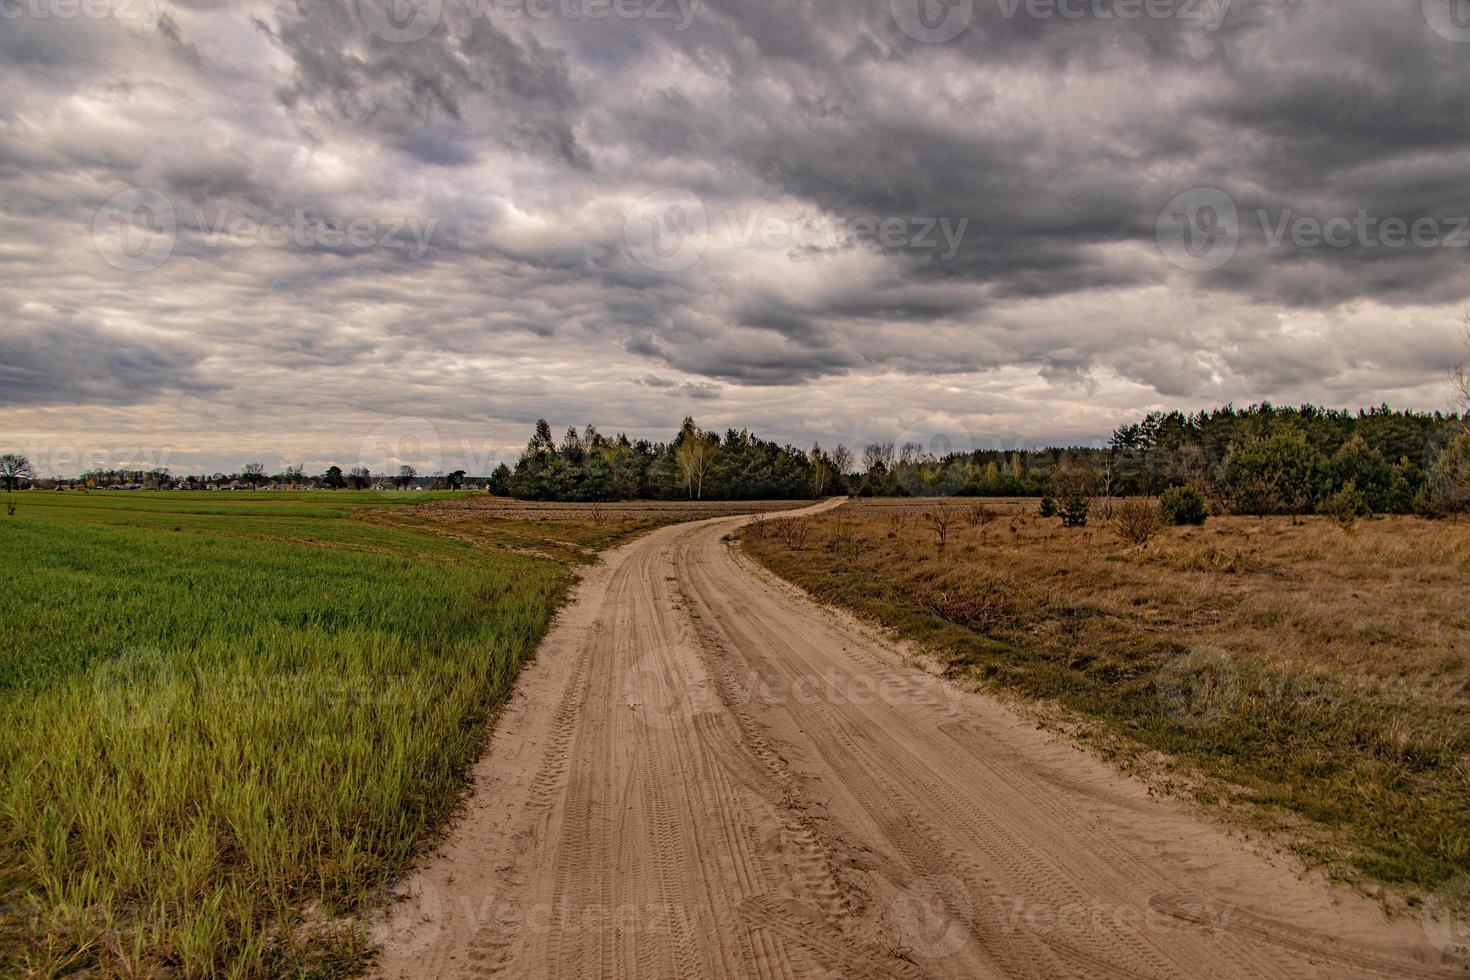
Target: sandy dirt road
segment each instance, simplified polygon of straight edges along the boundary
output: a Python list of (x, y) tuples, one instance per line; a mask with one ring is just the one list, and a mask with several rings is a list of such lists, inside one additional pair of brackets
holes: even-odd
[(722, 539), (742, 521), (725, 518), (663, 529), (615, 551), (583, 583), (519, 683), (475, 776), (474, 797), (444, 844), (408, 883), (377, 932), (384, 949), (375, 969), (383, 977), (1321, 977), (1467, 976), (1444, 952), (1450, 938), (1408, 921), (1390, 922), (1369, 902), (1270, 860), (989, 700), (907, 666), (888, 646), (842, 616), (822, 610), (755, 567)]

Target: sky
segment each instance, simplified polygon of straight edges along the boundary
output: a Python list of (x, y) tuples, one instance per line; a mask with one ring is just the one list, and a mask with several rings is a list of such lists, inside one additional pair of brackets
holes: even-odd
[(1256, 402), (1445, 408), (1447, 371), (1462, 358), (1470, 250), (1470, 5), (1463, 0), (166, 0), (0, 0), (0, 451), (27, 451), (41, 476), (123, 465), (187, 472), (330, 464), (483, 472), (520, 454), (535, 420), (668, 439), (684, 416), (803, 445), (890, 439), (940, 450), (1096, 443), (1146, 411)]

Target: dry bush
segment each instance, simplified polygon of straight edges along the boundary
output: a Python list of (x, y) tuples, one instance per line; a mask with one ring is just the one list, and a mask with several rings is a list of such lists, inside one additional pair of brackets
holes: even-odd
[(977, 502), (966, 507), (963, 512), (963, 516), (970, 527), (974, 527), (987, 525), (994, 521), (998, 515), (987, 503)]
[(810, 530), (810, 524), (798, 518), (783, 517), (770, 520), (769, 524), (772, 532), (790, 552), (804, 549)]
[(983, 579), (962, 583), (949, 582), (947, 588), (925, 588), (912, 590), (909, 595), (917, 605), (942, 619), (982, 633), (1012, 627), (1024, 620), (1030, 601), (1013, 580), (1001, 578)]
[(932, 508), (925, 516), (935, 532), (938, 541), (938, 545), (942, 550), (946, 545), (950, 527), (954, 518), (954, 509), (946, 504), (941, 504)]
[(1112, 527), (1114, 531), (1124, 542), (1143, 548), (1158, 534), (1164, 530), (1167, 525), (1159, 504), (1154, 500), (1131, 499), (1120, 502), (1115, 509)]
[(827, 540), (825, 550), (830, 554), (842, 556), (850, 560), (855, 560), (861, 556), (864, 550), (864, 541), (852, 526), (840, 524), (832, 537)]

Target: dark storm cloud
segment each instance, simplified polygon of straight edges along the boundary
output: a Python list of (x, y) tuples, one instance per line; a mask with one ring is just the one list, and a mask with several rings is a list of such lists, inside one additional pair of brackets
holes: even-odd
[(17, 331), (14, 318), (10, 329), (0, 335), (0, 401), (16, 405), (47, 405), (92, 404), (131, 405), (151, 401), (166, 393), (185, 391), (204, 394), (211, 387), (193, 375), (198, 358), (193, 352), (112, 334), (76, 319), (75, 311), (56, 311), (50, 322), (28, 324)]
[[(377, 414), (453, 416), (514, 431), (497, 436), (513, 452), (536, 415), (651, 427), (695, 402), (796, 440), (880, 430), (900, 415), (985, 416), (1008, 431), (1094, 434), (1133, 412), (1166, 404), (1273, 398), (1377, 401), (1394, 393), (1431, 407), (1470, 282), (1453, 223), (1470, 212), (1463, 176), (1470, 167), (1470, 47), (1435, 32), (1417, 0), (1200, 0), (1203, 19), (1038, 16), (1028, 0), (974, 0), (969, 26), (945, 43), (925, 43), (904, 19), (905, 0), (668, 0), (634, 16), (591, 17), (581, 0), (528, 5), (450, 0), (424, 35), (402, 42), (373, 27), (359, 0), (135, 3), (150, 19), (24, 16), (0, 21), (0, 392), (12, 405), (142, 406), (165, 394), (209, 399), (200, 414), (218, 428), (262, 426), (271, 406), (354, 420), (315, 438), (352, 442)], [(1158, 241), (1164, 206), (1199, 187), (1226, 191), (1239, 220), (1227, 259), (1193, 273)], [(95, 240), (98, 209), (132, 187), (163, 193), (175, 212), (162, 265), (140, 270)], [(323, 227), (426, 228), (422, 251), (219, 235), (234, 220), (255, 228), (300, 216)], [(1299, 218), (1326, 226), (1358, 217), (1434, 223), (1439, 241), (1395, 247), (1356, 232), (1333, 246), (1290, 231)], [(681, 196), (674, 211), (640, 203), (671, 189)]]
[(258, 20), (259, 28), (279, 44), (295, 65), (293, 77), (278, 90), (282, 103), (314, 134), (337, 125), (368, 133), (422, 163), (451, 167), (472, 162), (488, 142), (581, 167), (587, 163), (566, 119), (577, 107), (562, 57), (533, 38), (513, 39), (484, 16), (467, 16), (453, 4), (446, 19), (427, 36), (405, 44), (383, 39), (368, 29), (355, 0), (303, 4), (274, 24)]

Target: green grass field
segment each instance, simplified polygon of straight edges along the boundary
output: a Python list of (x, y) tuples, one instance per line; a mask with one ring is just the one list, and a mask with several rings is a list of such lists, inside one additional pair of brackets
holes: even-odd
[(328, 976), (353, 967), (365, 949), (362, 930), (351, 923), (449, 814), (492, 712), (575, 576), (570, 562), (491, 548), (380, 517), (418, 510), (433, 493), (16, 493), (17, 512), (0, 523), (0, 885), (0, 974), (49, 976), (89, 970), (98, 975)]

